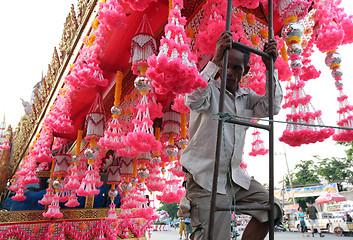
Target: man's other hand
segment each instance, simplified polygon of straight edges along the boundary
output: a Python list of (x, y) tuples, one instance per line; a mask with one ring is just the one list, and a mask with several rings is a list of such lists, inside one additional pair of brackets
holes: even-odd
[[(277, 58), (279, 54), (277, 48), (277, 43), (274, 39), (270, 39), (269, 42), (270, 43), (265, 43), (264, 48), (264, 52), (273, 56), (273, 63), (275, 63)], [(267, 70), (268, 68), (270, 63), (270, 59), (266, 58), (267, 57), (262, 57), (262, 60), (266, 66)]]
[(223, 58), (223, 56), (225, 49), (230, 49), (232, 46), (233, 39), (232, 36), (232, 32), (228, 31), (223, 31), (225, 32), (222, 32), (218, 40), (217, 40), (215, 53), (211, 61), (218, 66), (219, 66)]

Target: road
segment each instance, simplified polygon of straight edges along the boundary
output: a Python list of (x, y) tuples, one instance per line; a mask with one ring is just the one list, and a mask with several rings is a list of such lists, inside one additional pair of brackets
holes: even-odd
[[(304, 239), (299, 232), (275, 232), (275, 240), (288, 240), (309, 239), (313, 239), (311, 240), (318, 239), (330, 240), (343, 239), (341, 240), (348, 239), (353, 239), (353, 237), (338, 237), (332, 234), (328, 233), (324, 233), (325, 237), (324, 238), (320, 238), (318, 234), (316, 233), (314, 239), (310, 234), (310, 238), (305, 237)], [(151, 236), (152, 237), (147, 239), (151, 240), (178, 240), (179, 238), (178, 231), (177, 229), (173, 229), (169, 231), (159, 232), (152, 232)], [(242, 238), (238, 237), (237, 240), (241, 239)], [(268, 237), (265, 239), (268, 240)]]

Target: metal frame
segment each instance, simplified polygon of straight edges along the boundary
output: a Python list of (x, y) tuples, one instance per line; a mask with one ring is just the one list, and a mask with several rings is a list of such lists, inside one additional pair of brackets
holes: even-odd
[[(223, 119), (218, 119), (216, 150), (214, 164), (213, 180), (212, 187), (209, 220), (207, 239), (212, 240), (213, 236), (213, 228), (215, 217), (215, 212), (218, 211), (241, 210), (269, 210), (269, 239), (274, 240), (274, 164), (274, 126), (273, 117), (274, 113), (273, 106), (273, 74), (274, 66), (273, 57), (263, 52), (240, 43), (235, 42), (235, 44), (244, 49), (261, 56), (270, 59), (270, 63), (267, 70), (268, 72), (268, 90), (270, 91), (268, 100), (269, 110), (269, 124), (265, 125), (253, 123), (245, 123), (244, 121), (236, 120), (230, 120), (224, 121), (228, 123), (250, 126), (267, 130), (269, 131), (269, 204), (264, 206), (256, 205), (237, 206), (235, 205), (230, 206), (216, 205), (217, 189), (219, 162), (221, 152)], [(220, 90), (219, 113), (223, 113), (224, 107), (225, 86), (226, 82), (229, 51), (230, 50), (226, 49), (223, 58), (223, 67)], [(274, 34), (273, 31), (273, 0), (268, 0), (268, 40), (273, 39)], [(226, 31), (230, 31), (232, 8), (232, 0), (228, 0), (226, 24)]]

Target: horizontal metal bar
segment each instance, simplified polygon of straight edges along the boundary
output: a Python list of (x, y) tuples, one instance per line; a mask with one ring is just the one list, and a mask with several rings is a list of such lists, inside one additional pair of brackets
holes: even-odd
[(270, 130), (270, 126), (268, 125), (256, 123), (245, 121), (234, 119), (228, 119), (230, 120), (225, 120), (225, 122), (235, 124), (241, 125), (248, 126), (256, 128), (265, 129), (263, 130), (268, 130), (268, 131)]
[(253, 53), (261, 56), (266, 58), (270, 58), (270, 56), (266, 53), (257, 49), (251, 47), (236, 41), (235, 41), (232, 43), (239, 47)]
[[(261, 118), (254, 118), (246, 117), (235, 115), (227, 115), (226, 117), (229, 119), (236, 119), (234, 118), (240, 119), (244, 119), (249, 121), (252, 120), (263, 121), (271, 123), (271, 122), (276, 123), (289, 124), (301, 126), (306, 126), (322, 128), (330, 128), (335, 129), (348, 130), (353, 131), (353, 128), (337, 126), (328, 125), (318, 124), (313, 124), (294, 122), (288, 121), (272, 120)], [(230, 120), (224, 120), (225, 122)]]
[(218, 211), (227, 211), (231, 210), (235, 211), (250, 210), (248, 211), (261, 210), (271, 210), (271, 206), (269, 205), (256, 205), (252, 204), (254, 205), (220, 205), (216, 205), (215, 210)]

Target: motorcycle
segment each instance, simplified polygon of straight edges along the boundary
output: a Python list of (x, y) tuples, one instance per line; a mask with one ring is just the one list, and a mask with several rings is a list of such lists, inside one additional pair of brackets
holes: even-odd
[(274, 231), (277, 232), (285, 232), (288, 230), (282, 225), (275, 225), (274, 227)]

